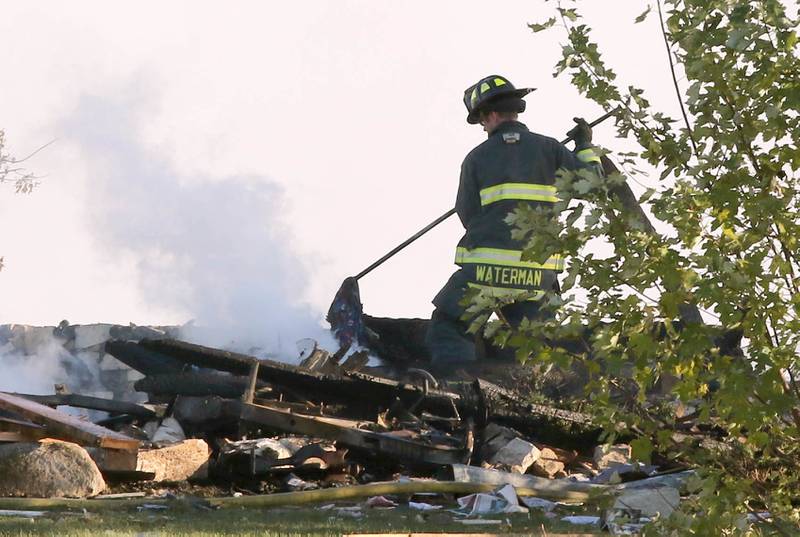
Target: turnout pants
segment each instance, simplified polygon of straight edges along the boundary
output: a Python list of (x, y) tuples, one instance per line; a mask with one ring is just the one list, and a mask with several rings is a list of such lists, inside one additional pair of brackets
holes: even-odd
[[(433, 366), (438, 369), (476, 361), (476, 353), (474, 335), (467, 332), (471, 319), (462, 319), (466, 309), (460, 303), (472, 280), (464, 268), (455, 272), (433, 300), (435, 308), (426, 336), (426, 341), (431, 354)], [(533, 319), (546, 314), (540, 311), (540, 301), (521, 301), (504, 307), (501, 311), (514, 328), (519, 325), (523, 318)]]

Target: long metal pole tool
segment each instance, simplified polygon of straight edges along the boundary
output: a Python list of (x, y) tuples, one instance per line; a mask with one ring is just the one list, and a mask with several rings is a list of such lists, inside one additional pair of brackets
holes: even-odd
[[(356, 275), (353, 279), (358, 280), (379, 266), (432, 229), (451, 216), (457, 211), (453, 208), (437, 218), (426, 226), (413, 235)], [(601, 123), (610, 117), (614, 116), (619, 110), (613, 109), (589, 124), (591, 128)], [(572, 137), (568, 137), (560, 143), (565, 144), (572, 140)]]

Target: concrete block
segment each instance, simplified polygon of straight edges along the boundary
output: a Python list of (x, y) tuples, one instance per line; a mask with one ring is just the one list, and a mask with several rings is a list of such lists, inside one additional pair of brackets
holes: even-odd
[(110, 330), (112, 325), (108, 324), (94, 324), (90, 325), (80, 325), (75, 327), (75, 349), (84, 349), (105, 343), (110, 337)]
[(514, 438), (494, 454), (489, 462), (493, 465), (500, 465), (509, 469), (509, 471), (522, 474), (526, 472), (529, 467), (539, 459), (541, 452), (535, 445), (520, 438)]

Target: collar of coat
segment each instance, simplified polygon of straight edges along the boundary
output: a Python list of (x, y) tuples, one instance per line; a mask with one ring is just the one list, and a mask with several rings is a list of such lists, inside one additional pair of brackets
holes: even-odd
[(507, 120), (497, 126), (492, 132), (488, 134), (488, 137), (499, 135), (503, 133), (514, 132), (518, 132), (529, 131), (526, 125), (518, 121), (514, 120)]

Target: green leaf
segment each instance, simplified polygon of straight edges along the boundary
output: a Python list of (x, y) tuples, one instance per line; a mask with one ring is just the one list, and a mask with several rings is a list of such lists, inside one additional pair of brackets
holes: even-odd
[(556, 20), (555, 17), (552, 17), (543, 23), (534, 23), (528, 24), (528, 27), (535, 33), (551, 28), (555, 24)]
[(645, 437), (641, 437), (631, 441), (630, 443), (632, 450), (632, 458), (639, 461), (650, 464), (654, 447), (650, 438)]
[(648, 4), (648, 5), (647, 9), (635, 18), (634, 23), (637, 24), (643, 22), (651, 11), (652, 6)]

